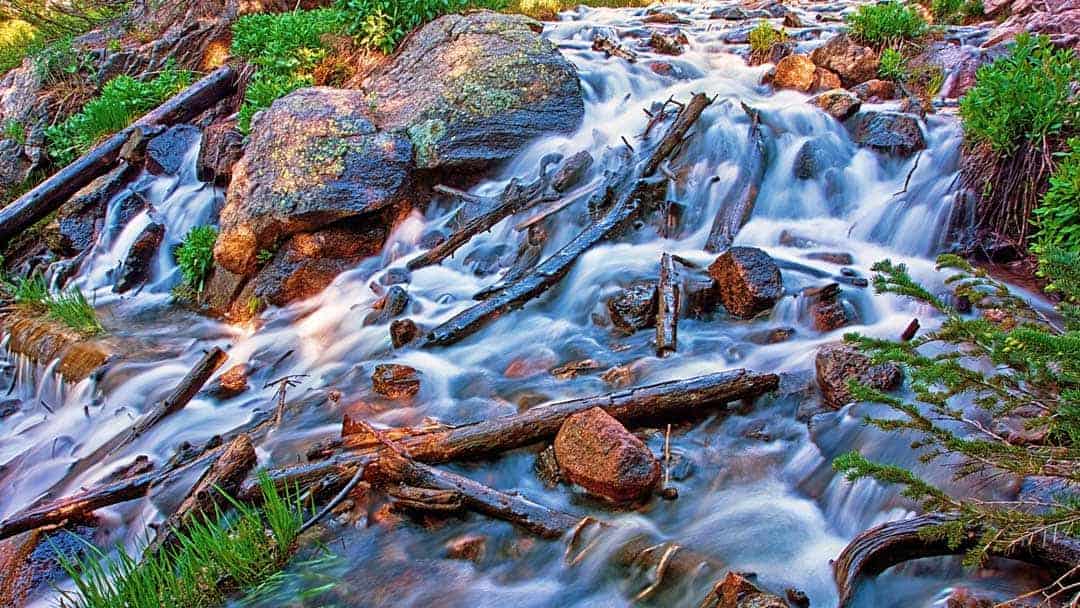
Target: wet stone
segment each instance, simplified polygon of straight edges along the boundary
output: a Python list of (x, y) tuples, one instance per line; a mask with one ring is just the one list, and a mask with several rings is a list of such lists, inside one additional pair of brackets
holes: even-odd
[(756, 331), (747, 334), (746, 340), (752, 343), (760, 345), (766, 345), (775, 344), (787, 341), (793, 337), (796, 332), (794, 328), (788, 327), (782, 327)]
[(647, 446), (620, 423), (599, 407), (569, 417), (561, 427), (554, 443), (556, 458), (564, 477), (596, 496), (617, 502), (633, 501), (647, 497), (659, 482), (661, 472), (659, 463)]
[(392, 399), (403, 399), (410, 398), (416, 395), (420, 388), (419, 372), (411, 367), (398, 364), (380, 364), (375, 367), (372, 377), (373, 387), (376, 393)]
[(888, 111), (863, 111), (855, 115), (850, 124), (852, 138), (855, 143), (885, 152), (906, 156), (923, 149), (926, 145), (918, 117), (911, 114)]
[(451, 559), (479, 562), (481, 562), (486, 552), (487, 542), (487, 536), (472, 534), (467, 534), (454, 539), (450, 541), (446, 544), (447, 557)]
[(842, 89), (831, 89), (810, 99), (809, 102), (839, 121), (846, 120), (855, 114), (861, 107), (861, 102), (858, 97)]
[(760, 249), (748, 247), (733, 247), (718, 257), (708, 269), (709, 274), (719, 287), (721, 300), (725, 308), (732, 316), (747, 319), (772, 308), (783, 295), (783, 285), (780, 270), (772, 258)]
[(374, 307), (376, 310), (372, 311), (365, 319), (363, 324), (366, 326), (385, 324), (404, 312), (409, 303), (410, 298), (406, 290), (399, 285), (392, 285), (388, 290), (385, 296), (375, 303)]
[(418, 338), (421, 332), (420, 329), (414, 321), (410, 319), (399, 319), (391, 322), (390, 327), (390, 332), (391, 342), (394, 348), (400, 348), (412, 342)]
[(120, 269), (118, 277), (114, 285), (114, 292), (119, 293), (124, 293), (144, 283), (150, 276), (152, 262), (165, 235), (165, 225), (156, 223), (151, 223), (141, 232), (132, 245)]
[(236, 396), (246, 391), (249, 387), (248, 380), (249, 368), (247, 364), (242, 363), (233, 366), (226, 371), (213, 381), (211, 383), (207, 390), (208, 394), (217, 399), (225, 400)]
[(854, 379), (863, 384), (882, 391), (893, 390), (899, 386), (903, 377), (901, 367), (892, 363), (872, 365), (869, 358), (851, 347), (840, 343), (824, 345), (819, 349), (815, 359), (816, 378), (823, 395), (824, 406), (837, 410), (853, 400), (847, 386), (848, 381)]
[(198, 128), (190, 125), (178, 125), (170, 128), (162, 134), (150, 140), (146, 149), (145, 168), (154, 175), (175, 175), (179, 173), (188, 152), (201, 136)]
[(854, 259), (851, 254), (843, 252), (815, 252), (804, 255), (808, 259), (830, 263), (832, 264), (846, 266), (854, 263)]
[(876, 77), (879, 65), (877, 54), (870, 48), (857, 44), (846, 34), (841, 33), (835, 36), (823, 45), (815, 49), (809, 56), (813, 63), (838, 75), (843, 86), (849, 87), (863, 83)]
[(625, 333), (631, 333), (654, 325), (657, 311), (656, 286), (655, 282), (642, 280), (634, 282), (629, 286), (607, 300), (607, 307), (612, 323), (620, 330)]
[(0, 402), (0, 420), (11, 416), (18, 412), (20, 408), (21, 401), (17, 399), (8, 399)]
[(537, 476), (547, 487), (552, 488), (558, 485), (562, 480), (562, 476), (556, 455), (554, 446), (549, 444), (545, 449), (538, 453), (534, 462), (534, 470)]

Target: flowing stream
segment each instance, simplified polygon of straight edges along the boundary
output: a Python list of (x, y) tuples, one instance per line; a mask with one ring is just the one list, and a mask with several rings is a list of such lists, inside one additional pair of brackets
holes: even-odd
[[(784, 373), (783, 389), (746, 414), (676, 425), (672, 434), (674, 502), (655, 498), (636, 511), (614, 511), (566, 485), (546, 488), (533, 471), (535, 451), (522, 449), (491, 461), (448, 466), (452, 470), (565, 511), (607, 519), (715, 557), (734, 570), (753, 573), (770, 590), (801, 589), (815, 606), (837, 605), (830, 562), (860, 530), (914, 512), (896, 490), (870, 482), (849, 483), (831, 471), (831, 458), (852, 448), (883, 461), (914, 467), (934, 481), (953, 487), (946, 469), (921, 465), (905, 437), (884, 435), (862, 425), (865, 405), (805, 418), (819, 401), (812, 380), (815, 349), (849, 331), (896, 338), (915, 316), (932, 328), (931, 312), (909, 301), (843, 282), (843, 296), (858, 314), (858, 324), (828, 333), (815, 332), (799, 292), (843, 277), (841, 266), (806, 257), (812, 252), (843, 252), (855, 258), (846, 273), (869, 279), (871, 264), (886, 257), (903, 262), (934, 290), (944, 288), (931, 260), (944, 249), (957, 180), (961, 131), (948, 107), (926, 117), (927, 148), (920, 156), (894, 157), (856, 146), (843, 125), (806, 102), (807, 96), (758, 84), (768, 68), (747, 66), (744, 45), (724, 42), (755, 23), (708, 20), (712, 5), (677, 6), (690, 23), (679, 27), (690, 39), (685, 54), (672, 58), (641, 51), (635, 64), (591, 50), (595, 33), (621, 37), (629, 46), (648, 34), (641, 9), (578, 9), (544, 30), (579, 70), (586, 98), (586, 120), (575, 135), (539, 140), (473, 191), (496, 194), (515, 175), (531, 181), (543, 155), (590, 150), (597, 160), (586, 181), (600, 179), (606, 150), (634, 144), (649, 120), (642, 108), (703, 92), (715, 97), (672, 167), (679, 177), (667, 195), (686, 209), (680, 228), (667, 239), (645, 230), (587, 251), (555, 289), (450, 348), (393, 351), (386, 324), (365, 325), (364, 318), (431, 229), (446, 225), (456, 207), (440, 198), (400, 223), (381, 254), (340, 275), (322, 294), (285, 308), (268, 310), (251, 326), (230, 326), (169, 305), (171, 289), (180, 279), (170, 252), (189, 228), (212, 220), (225, 194), (194, 179), (195, 148), (177, 177), (141, 176), (133, 183), (154, 209), (103, 235), (72, 281), (95, 300), (109, 330), (130, 345), (130, 353), (101, 376), (65, 386), (52, 369), (9, 355), (4, 386), (24, 405), (0, 423), (0, 518), (27, 506), (64, 477), (68, 465), (96, 449), (167, 392), (213, 344), (228, 350), (229, 362), (252, 365), (251, 390), (220, 403), (203, 394), (126, 448), (65, 484), (62, 493), (88, 487), (143, 453), (162, 464), (182, 442), (197, 445), (250, 421), (257, 410), (273, 407), (275, 389), (264, 384), (287, 375), (304, 374), (290, 396), (284, 424), (257, 446), (263, 467), (294, 462), (312, 442), (338, 435), (344, 414), (387, 426), (419, 424), (429, 417), (451, 425), (509, 414), (536, 403), (614, 391), (600, 373), (619, 366), (633, 386), (738, 368)], [(536, 540), (506, 524), (472, 514), (432, 524), (333, 523), (323, 540), (332, 556), (310, 562), (311, 549), (300, 555), (275, 588), (236, 602), (236, 606), (623, 606), (648, 583), (648, 573), (613, 574), (603, 546), (575, 567), (563, 560), (564, 543)], [(761, 111), (767, 163), (757, 206), (734, 242), (762, 248), (781, 264), (787, 295), (767, 318), (739, 322), (722, 315), (680, 321), (678, 353), (662, 360), (654, 356), (651, 330), (620, 337), (606, 320), (604, 301), (633, 278), (654, 278), (663, 251), (705, 266), (715, 257), (702, 250), (710, 227), (748, 152), (748, 117), (739, 102)], [(449, 261), (411, 273), (407, 317), (430, 328), (470, 306), (474, 293), (499, 281), (498, 273), (483, 273), (484, 265), (513, 257), (524, 234), (514, 230), (520, 215), (473, 239)], [(863, 586), (855, 606), (942, 606), (954, 586), (975, 587), (1004, 598), (1032, 587), (1031, 572), (1003, 562), (972, 572), (950, 557), (906, 563)], [(177, 497), (162, 492), (102, 511), (97, 545), (138, 545), (149, 523), (162, 519)], [(167, 228), (149, 283), (123, 298), (112, 293), (112, 272), (151, 216)], [(389, 361), (419, 369), (422, 390), (408, 402), (389, 401), (371, 392), (373, 366)], [(543, 252), (549, 256), (590, 221), (583, 198), (557, 216)], [(714, 581), (701, 580), (652, 600), (654, 606), (696, 606)], [(447, 559), (445, 544), (464, 535), (486, 536), (485, 552), (477, 561)], [(793, 170), (799, 148), (810, 140), (819, 152), (815, 174), (801, 180)], [(548, 370), (584, 358), (598, 362), (597, 371), (558, 379)], [(796, 331), (788, 341), (758, 345), (760, 332), (789, 326)], [(798, 9), (807, 23), (839, 7), (812, 3)], [(641, 434), (657, 455), (664, 449), (662, 428)], [(670, 64), (672, 77), (650, 69), (655, 61)], [(981, 493), (1008, 491), (982, 484)]]

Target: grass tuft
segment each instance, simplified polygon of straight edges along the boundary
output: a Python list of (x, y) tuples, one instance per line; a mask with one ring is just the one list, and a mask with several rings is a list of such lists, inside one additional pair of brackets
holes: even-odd
[(4, 287), (16, 304), (30, 310), (41, 313), (52, 319), (58, 321), (84, 335), (89, 336), (97, 335), (104, 332), (94, 307), (80, 290), (74, 289), (57, 294), (51, 293), (44, 277), (36, 272), (28, 277), (20, 277), (4, 282)]
[(279, 492), (264, 471), (258, 477), (264, 500), (260, 508), (251, 507), (223, 494), (234, 509), (227, 515), (218, 510), (214, 516), (197, 520), (178, 534), (178, 545), (143, 557), (141, 561), (120, 547), (111, 558), (94, 546), (83, 558), (61, 558), (61, 565), (76, 586), (74, 592), (66, 593), (62, 603), (67, 608), (199, 608), (224, 604), (232, 594), (257, 587), (271, 579), (285, 564), (291, 555), (305, 515), (298, 491)]
[(907, 79), (909, 75), (906, 58), (897, 50), (890, 48), (886, 48), (880, 53), (878, 74), (882, 79), (903, 82)]
[(113, 78), (103, 87), (100, 95), (86, 104), (81, 111), (46, 129), (45, 133), (50, 157), (59, 165), (66, 165), (87, 152), (103, 138), (126, 127), (142, 114), (153, 108), (191, 84), (192, 73), (169, 65), (151, 80), (143, 82), (126, 75)]
[(206, 225), (196, 227), (191, 229), (175, 252), (175, 256), (183, 278), (183, 285), (195, 293), (197, 297), (201, 295), (213, 264), (213, 251), (218, 235), (217, 229), (213, 226)]
[(758, 60), (762, 60), (767, 57), (772, 47), (776, 44), (785, 42), (788, 38), (787, 32), (782, 28), (777, 30), (768, 20), (761, 20), (758, 24), (749, 34), (749, 42), (752, 56)]

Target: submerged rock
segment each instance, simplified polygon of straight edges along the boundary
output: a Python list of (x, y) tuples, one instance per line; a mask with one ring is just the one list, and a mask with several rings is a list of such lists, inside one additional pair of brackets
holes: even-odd
[(606, 304), (612, 323), (620, 330), (628, 334), (652, 326), (655, 322), (657, 308), (656, 285), (654, 281), (640, 280), (633, 283), (608, 299)]
[(204, 130), (203, 139), (196, 165), (197, 176), (200, 181), (213, 183), (219, 186), (226, 186), (231, 179), (234, 166), (239, 161), (243, 154), (243, 136), (237, 129), (236, 121), (227, 120), (212, 124)]
[(419, 373), (413, 367), (397, 364), (380, 364), (375, 367), (372, 377), (373, 387), (376, 393), (392, 399), (406, 399), (416, 395), (420, 388)]
[(245, 154), (235, 167), (221, 218), (221, 231), (215, 247), (215, 261), (233, 273), (249, 277), (258, 267), (259, 251), (276, 249), (276, 245), (291, 235), (315, 230), (336, 222), (374, 212), (407, 200), (412, 184), (412, 146), (405, 136), (378, 130), (368, 112), (368, 101), (364, 92), (316, 88), (299, 90), (280, 99), (256, 116)]
[(851, 401), (852, 397), (847, 386), (848, 381), (854, 379), (863, 384), (879, 390), (891, 390), (898, 387), (902, 379), (902, 369), (894, 363), (871, 365), (870, 358), (851, 347), (841, 343), (824, 345), (818, 350), (815, 360), (816, 376), (819, 387), (822, 392), (824, 404), (833, 409), (839, 409)]
[(857, 144), (874, 148), (886, 152), (907, 156), (925, 148), (926, 144), (918, 117), (910, 114), (888, 111), (864, 111), (855, 115), (850, 124), (853, 140)]
[(723, 582), (712, 589), (717, 603), (711, 604), (717, 608), (788, 608), (788, 604), (780, 597), (763, 591), (744, 576), (735, 572), (729, 572)]
[(841, 33), (832, 38), (822, 46), (817, 48), (811, 53), (810, 58), (814, 64), (837, 74), (845, 87), (849, 87), (863, 83), (876, 77), (878, 71), (879, 63), (876, 53), (868, 47), (862, 46), (854, 42), (847, 34)]
[(248, 377), (251, 368), (246, 364), (242, 363), (233, 366), (211, 382), (207, 389), (207, 393), (211, 396), (217, 399), (224, 400), (229, 399), (243, 393), (249, 388)]
[(160, 246), (165, 234), (165, 225), (152, 222), (137, 236), (120, 268), (120, 272), (113, 289), (117, 293), (124, 293), (144, 283), (150, 276), (151, 264)]
[(584, 488), (591, 494), (617, 502), (633, 501), (648, 496), (660, 480), (660, 464), (645, 444), (630, 432), (618, 421), (599, 407), (569, 417), (561, 427), (554, 442), (555, 453), (561, 473), (568, 480)]
[(508, 159), (538, 135), (576, 130), (584, 116), (584, 102), (576, 69), (560, 53), (554, 44), (538, 35), (543, 25), (523, 16), (482, 11), (461, 15), (448, 15), (435, 20), (408, 37), (395, 58), (365, 82), (379, 126), (389, 130), (404, 130), (414, 145), (416, 166), (427, 169), (477, 168)]
[(721, 300), (726, 310), (733, 316), (746, 319), (772, 308), (783, 295), (783, 285), (780, 270), (770, 256), (760, 249), (748, 247), (733, 247), (718, 257), (708, 269), (710, 275), (717, 284)]
[(150, 140), (147, 144), (145, 154), (145, 164), (147, 171), (154, 175), (177, 175), (189, 150), (194, 146), (201, 136), (199, 129), (193, 126), (180, 124), (172, 127)]
[(803, 292), (803, 296), (808, 302), (810, 312), (814, 329), (821, 332), (828, 332), (850, 324), (856, 320), (854, 312), (849, 310), (842, 299), (840, 285), (836, 283), (831, 283), (823, 287), (808, 288)]
[[(98, 178), (80, 190), (61, 206), (54, 219), (45, 229), (45, 238), (50, 250), (59, 255), (66, 257), (74, 256), (87, 250), (94, 244), (99, 229), (105, 217), (108, 204), (136, 174), (137, 170), (122, 163), (118, 167)], [(140, 195), (132, 193), (130, 197), (139, 201), (138, 211), (145, 207), (145, 202)], [(120, 218), (121, 224), (125, 224), (131, 216)]]

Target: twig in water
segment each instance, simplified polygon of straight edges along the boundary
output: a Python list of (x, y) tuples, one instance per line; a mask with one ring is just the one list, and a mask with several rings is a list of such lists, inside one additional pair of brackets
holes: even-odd
[(288, 389), (297, 386), (300, 382), (296, 379), (301, 378), (306, 378), (308, 374), (297, 374), (283, 377), (277, 380), (268, 383), (264, 385), (264, 389), (277, 385), (277, 405), (273, 422), (274, 427), (280, 426), (286, 404), (286, 397)]
[(893, 194), (893, 196), (897, 196), (903, 194), (907, 192), (913, 175), (918, 166), (921, 158), (922, 152), (920, 150), (916, 157), (912, 168), (907, 175), (905, 181), (904, 186), (902, 190)]
[(625, 136), (621, 136), (621, 139), (624, 144), (632, 153), (636, 152), (634, 148), (629, 142)]

